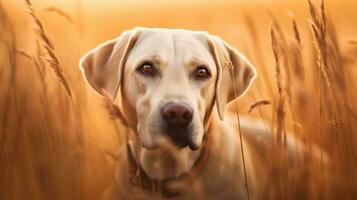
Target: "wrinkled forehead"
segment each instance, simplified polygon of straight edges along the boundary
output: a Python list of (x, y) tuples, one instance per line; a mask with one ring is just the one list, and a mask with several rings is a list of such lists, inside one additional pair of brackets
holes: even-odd
[(133, 59), (138, 60), (156, 60), (162, 62), (168, 62), (180, 60), (184, 62), (207, 62), (207, 64), (215, 63), (209, 49), (207, 42), (207, 38), (204, 33), (184, 30), (157, 29), (150, 29), (146, 30), (140, 30), (140, 36), (134, 47), (131, 51), (128, 58), (128, 62), (134, 62)]

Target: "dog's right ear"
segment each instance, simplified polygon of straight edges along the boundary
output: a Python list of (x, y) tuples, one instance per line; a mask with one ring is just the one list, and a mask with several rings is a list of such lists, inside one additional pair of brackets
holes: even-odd
[(105, 93), (113, 100), (114, 100), (118, 91), (119, 86), (121, 82), (123, 69), (127, 58), (128, 54), (135, 44), (139, 36), (138, 30), (134, 30), (125, 32), (118, 38), (105, 42), (89, 52), (80, 59), (80, 68), (82, 69), (83, 75), (91, 87), (97, 92), (102, 95)]

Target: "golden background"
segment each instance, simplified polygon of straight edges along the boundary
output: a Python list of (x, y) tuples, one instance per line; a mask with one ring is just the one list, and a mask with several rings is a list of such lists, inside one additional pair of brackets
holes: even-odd
[[(340, 86), (337, 80), (332, 78), (333, 92), (337, 96), (334, 102), (328, 89), (328, 82), (318, 81), (322, 76), (318, 66), (319, 56), (310, 24), (311, 20), (308, 2), (303, 0), (230, 0), (214, 1), (204, 0), (158, 1), (74, 0), (33, 0), (30, 5), (21, 0), (0, 0), (0, 157), (0, 199), (98, 199), (112, 179), (115, 168), (116, 153), (125, 139), (125, 134), (122, 130), (120, 121), (110, 116), (102, 99), (86, 86), (77, 63), (83, 54), (102, 42), (118, 36), (122, 31), (139, 26), (148, 27), (161, 27), (203, 30), (218, 35), (247, 55), (258, 70), (258, 78), (249, 92), (237, 102), (240, 114), (263, 119), (265, 123), (274, 127), (283, 124), (307, 145), (306, 149), (312, 144), (319, 146), (328, 154), (331, 166), (325, 167), (314, 162), (302, 163), (300, 168), (309, 174), (306, 184), (309, 188), (307, 196), (311, 199), (357, 198), (357, 148), (354, 144), (357, 140), (356, 134), (357, 90), (357, 0), (326, 0), (327, 23), (336, 31), (338, 46), (328, 47), (333, 50), (338, 49), (339, 58), (328, 57), (334, 70), (341, 71), (345, 86)], [(276, 65), (272, 49), (271, 30), (274, 20), (278, 25), (287, 42), (286, 50), (297, 45), (294, 36), (293, 19), (297, 24), (301, 39), (299, 50), (302, 56), (305, 78), (303, 83), (292, 74), (289, 81), (285, 75), (292, 65), (282, 65), (283, 71), (282, 79), (284, 87), (291, 90), (291, 96), (285, 99), (286, 116), (282, 122), (277, 115), (280, 97), (276, 83)], [(272, 199), (285, 198), (299, 183), (294, 182), (294, 175), (300, 171), (288, 173), (287, 177), (274, 177), (280, 180), (265, 189)], [(43, 57), (51, 57), (44, 49), (43, 40), (31, 12), (37, 17), (43, 25), (46, 35), (50, 39), (59, 63), (52, 65)], [(57, 65), (62, 69), (71, 91), (71, 96), (66, 93), (53, 70)], [(261, 99), (271, 100), (271, 105), (261, 106), (248, 113), (251, 103)], [(272, 166), (279, 165), (279, 152), (272, 151), (267, 161)], [(289, 59), (291, 51), (280, 51), (282, 59)], [(319, 11), (320, 1), (312, 1)], [(269, 169), (261, 169), (267, 171), (267, 176), (271, 175)]]

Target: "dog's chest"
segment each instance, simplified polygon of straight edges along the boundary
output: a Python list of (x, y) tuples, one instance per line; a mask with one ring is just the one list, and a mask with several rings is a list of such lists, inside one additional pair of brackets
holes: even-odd
[(235, 199), (244, 198), (245, 194), (244, 185), (244, 177), (239, 162), (226, 162), (223, 155), (212, 153), (208, 162), (205, 164), (204, 169), (201, 175), (191, 180), (179, 180), (171, 182), (168, 186), (169, 187), (173, 186), (175, 192), (177, 190), (179, 191), (177, 195), (165, 195), (163, 190), (160, 184), (155, 184), (149, 185), (153, 188), (143, 187), (143, 184), (147, 183), (140, 182), (140, 178), (136, 179), (136, 183), (134, 185), (131, 178), (132, 177), (128, 176), (130, 167), (124, 162), (119, 163), (117, 171), (118, 173), (116, 177), (117, 184), (113, 191), (115, 193), (116, 199), (129, 199), (133, 198), (136, 199), (137, 197), (147, 199), (195, 199), (199, 198), (204, 199)]

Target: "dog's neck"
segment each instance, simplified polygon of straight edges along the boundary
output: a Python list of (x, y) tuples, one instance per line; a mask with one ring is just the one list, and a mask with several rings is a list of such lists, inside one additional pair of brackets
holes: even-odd
[(159, 180), (150, 178), (143, 169), (140, 163), (138, 156), (137, 144), (134, 143), (133, 140), (128, 140), (126, 148), (127, 148), (127, 155), (129, 163), (129, 175), (131, 184), (136, 187), (155, 192), (160, 192), (162, 196), (167, 197), (171, 197), (176, 196), (182, 193), (183, 188), (175, 187), (175, 182), (177, 186), (178, 185), (188, 185), (186, 183), (192, 183), (197, 177), (201, 175), (208, 160), (210, 152), (212, 137), (210, 133), (207, 133), (204, 138), (203, 143), (198, 156), (195, 160), (190, 170), (176, 177), (170, 178), (161, 179)]

